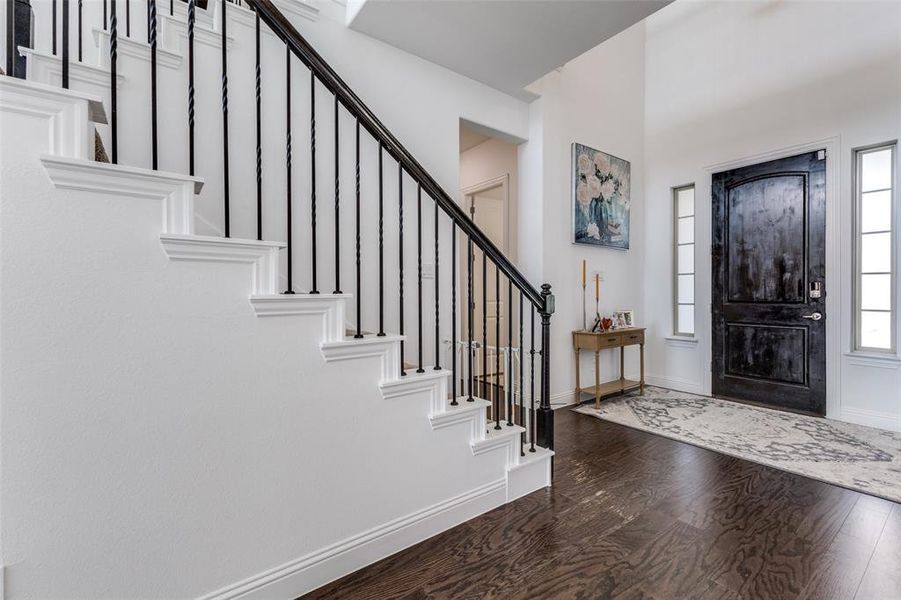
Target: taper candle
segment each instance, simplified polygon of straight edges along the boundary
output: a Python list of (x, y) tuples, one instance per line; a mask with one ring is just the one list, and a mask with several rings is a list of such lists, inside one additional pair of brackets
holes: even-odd
[(582, 265), (582, 282), (583, 288), (586, 287), (587, 281), (587, 261), (583, 258)]
[(599, 285), (600, 279), (599, 274), (596, 274), (595, 278), (596, 288), (596, 301), (600, 300), (599, 299)]

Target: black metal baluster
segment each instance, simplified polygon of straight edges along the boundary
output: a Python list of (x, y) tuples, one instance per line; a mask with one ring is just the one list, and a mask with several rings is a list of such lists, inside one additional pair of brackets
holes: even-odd
[(195, 173), (195, 100), (194, 77), (194, 42), (196, 11), (196, 0), (188, 0), (188, 109), (188, 127), (189, 149), (189, 174), (193, 176)]
[(291, 52), (287, 43), (285, 47), (286, 89), (286, 212), (287, 258), (286, 263), (287, 277), (285, 294), (294, 294), (293, 287), (293, 225), (292, 202), (292, 142), (291, 119)]
[(157, 123), (157, 23), (156, 0), (149, 0), (150, 19), (148, 24), (149, 30), (149, 40), (151, 55), (151, 157), (152, 169), (156, 170), (158, 166)]
[(107, 4), (108, 0), (103, 0), (102, 4), (103, 6), (103, 29), (106, 30), (108, 29), (108, 11)]
[(113, 0), (110, 9), (110, 103), (111, 151), (111, 164), (118, 164), (118, 126), (117, 103), (117, 54), (118, 36), (117, 13), (117, 1)]
[(434, 203), (434, 242), (435, 264), (434, 273), (435, 287), (435, 364), (432, 370), (441, 370), (440, 361), (440, 297), (439, 254), (439, 207), (437, 202)]
[[(57, 22), (57, 0), (52, 0), (52, 29), (51, 33), (52, 37), (52, 55), (57, 56), (57, 31), (58, 27)], [(13, 0), (12, 6), (15, 7), (15, 0)], [(79, 61), (81, 58), (79, 55)]]
[[(399, 261), (399, 331), (400, 336), (404, 336), (404, 226), (403, 203), (403, 167), (399, 160), (398, 165), (398, 187), (399, 209), (399, 243), (398, 247)], [(406, 372), (404, 368), (404, 349), (405, 343), (402, 337), (400, 344), (400, 365), (401, 376), (405, 376)]]
[(221, 63), (222, 97), (223, 141), (223, 197), (224, 219), (224, 237), (230, 237), (229, 156), (228, 129), (228, 87), (227, 64), (227, 2), (223, 1), (221, 5)]
[(83, 60), (83, 28), (82, 24), (83, 20), (83, 0), (78, 0), (77, 7), (77, 54), (79, 63)]
[(530, 338), (530, 386), (531, 388), (529, 428), (530, 447), (529, 452), (536, 452), (535, 445), (536, 429), (535, 394), (535, 307), (531, 306), (531, 313)]
[(423, 271), (422, 254), (422, 189), (420, 183), (417, 189), (417, 254), (418, 276), (417, 280), (418, 300), (418, 311), (417, 315), (418, 321), (418, 364), (417, 373), (424, 373), (423, 362), (423, 311), (422, 300), (423, 296), (422, 275)]
[(259, 12), (255, 10), (255, 101), (256, 133), (256, 179), (257, 229), (257, 240), (263, 240), (262, 172), (262, 138), (261, 115), (261, 23)]
[(468, 235), (467, 252), (467, 273), (468, 277), (467, 308), (468, 334), (468, 344), (467, 348), (468, 356), (468, 391), (467, 402), (474, 402), (473, 392), (474, 374), (473, 370), (474, 366), (474, 358), (473, 354), (474, 346), (474, 322), (473, 281), (474, 262), (472, 237)]
[[(524, 318), (523, 314), (524, 306), (524, 295), (522, 290), (520, 290), (519, 299), (519, 341), (518, 345), (519, 363), (518, 379), (519, 399), (519, 422), (520, 426), (525, 427), (526, 423), (525, 419), (524, 408), (523, 374), (524, 368)], [(525, 432), (520, 433), (520, 455), (524, 457)]]
[(316, 194), (316, 110), (315, 106), (316, 86), (316, 77), (314, 72), (311, 68), (310, 75), (310, 120), (311, 142), (311, 172), (310, 176), (311, 182), (311, 273), (312, 285), (311, 294), (319, 294), (317, 279), (317, 217)]
[(131, 0), (124, 0), (125, 7), (126, 23), (126, 37), (130, 37), (130, 4)]
[[(62, 88), (69, 89), (69, 0), (62, 0), (62, 57), (61, 78)], [(14, 47), (14, 28), (8, 26), (9, 42), (8, 51), (9, 73), (13, 75), (12, 65), (14, 65), (13, 59)], [(13, 14), (11, 6), (8, 11), (9, 16)], [(14, 6), (15, 0), (10, 0), (10, 4)]]
[[(174, 16), (174, 0), (170, 0), (170, 16)], [(115, 1), (117, 0), (113, 0), (111, 1)]]
[(379, 253), (378, 257), (379, 285), (379, 327), (378, 336), (385, 336), (384, 323), (384, 215), (383, 182), (383, 146), (380, 142), (378, 157), (378, 233)]
[(549, 450), (554, 450), (554, 417), (550, 402), (550, 318), (553, 311), (554, 299), (550, 292), (551, 286), (543, 283), (541, 295), (544, 301), (544, 305), (540, 313), (541, 319), (542, 338), (541, 357), (542, 361), (541, 368), (541, 394), (540, 403), (541, 439), (540, 443)]
[(481, 397), (487, 401), (491, 396), (486, 393), (487, 373), (487, 360), (488, 354), (487, 333), (487, 255), (483, 250), (482, 255), (482, 334), (482, 366), (480, 375), (481, 383), (480, 387), (481, 391)]
[(339, 173), (340, 175), (339, 162), (339, 102), (336, 94), (334, 104), (334, 134), (335, 194), (335, 289), (333, 293), (338, 294), (342, 293), (340, 283), (340, 184)]
[(356, 204), (355, 209), (356, 214), (355, 233), (356, 286), (356, 331), (354, 338), (358, 339), (363, 338), (362, 329), (362, 310), (361, 287), (361, 207), (360, 184), (360, 122), (358, 118), (356, 122), (355, 139), (355, 200)]
[(457, 274), (456, 266), (457, 262), (456, 247), (456, 223), (451, 222), (451, 277), (452, 287), (451, 291), (452, 303), (451, 321), (452, 335), (451, 345), (452, 367), (452, 388), (451, 392), (452, 398), (451, 405), (458, 406), (457, 395), (457, 332), (456, 328), (457, 320)]
[(512, 283), (508, 278), (508, 301), (506, 305), (508, 329), (507, 341), (506, 364), (504, 368), (505, 375), (505, 383), (507, 399), (507, 426), (511, 426), (514, 424), (513, 405), (513, 377), (514, 373), (513, 364), (513, 321), (512, 317), (513, 313), (512, 298)]
[(493, 396), (496, 406), (495, 419), (496, 421), (495, 430), (501, 429), (500, 422), (500, 415), (503, 402), (500, 396), (501, 370), (501, 339), (500, 316), (500, 271), (496, 264), (493, 263), (495, 272), (495, 316), (496, 320), (495, 327), (495, 369), (493, 378)]
[[(6, 74), (12, 77), (15, 77), (15, 62), (16, 48), (15, 37), (16, 33), (15, 20), (15, 10), (16, 0), (7, 0), (6, 13)], [(67, 16), (64, 5), (64, 20)], [(65, 30), (64, 31), (64, 37), (66, 37)]]

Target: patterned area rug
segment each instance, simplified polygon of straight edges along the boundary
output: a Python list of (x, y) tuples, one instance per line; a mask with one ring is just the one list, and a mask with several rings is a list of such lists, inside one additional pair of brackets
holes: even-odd
[(837, 421), (784, 412), (654, 387), (646, 387), (644, 396), (639, 396), (637, 391), (601, 402), (599, 411), (592, 404), (578, 407), (575, 411), (733, 456), (895, 501), (901, 503), (901, 434)]

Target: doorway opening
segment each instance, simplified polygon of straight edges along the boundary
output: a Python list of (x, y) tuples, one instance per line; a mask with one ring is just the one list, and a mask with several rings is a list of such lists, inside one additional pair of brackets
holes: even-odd
[[(474, 222), (500, 250), (515, 263), (517, 246), (516, 218), (518, 153), (517, 144), (486, 128), (460, 120), (460, 204)], [(518, 303), (508, 306), (507, 282), (492, 262), (474, 247), (472, 259), (472, 324), (468, 323), (470, 311), (463, 311), (461, 322), (462, 341), (456, 350), (460, 364), (468, 364), (468, 353), (472, 353), (473, 369), (471, 374), (460, 371), (460, 385), (471, 375), (474, 383), (473, 393), (484, 399), (504, 398), (508, 387), (507, 376), (513, 371), (506, 366), (518, 356), (519, 348), (509, 342), (506, 335), (509, 319), (518, 320)], [(464, 307), (467, 302), (469, 279), (468, 266), (468, 245), (462, 240), (458, 248), (458, 288), (461, 292)], [(474, 341), (471, 347), (468, 342), (470, 330)]]

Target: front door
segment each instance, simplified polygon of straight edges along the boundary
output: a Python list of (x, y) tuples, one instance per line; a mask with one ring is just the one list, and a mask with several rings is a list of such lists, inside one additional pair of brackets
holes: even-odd
[(712, 389), (714, 396), (757, 402), (776, 407), (825, 415), (826, 398), (825, 265), (825, 150), (714, 174), (712, 180)]

